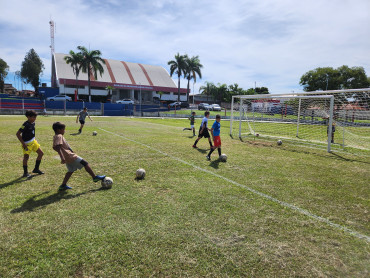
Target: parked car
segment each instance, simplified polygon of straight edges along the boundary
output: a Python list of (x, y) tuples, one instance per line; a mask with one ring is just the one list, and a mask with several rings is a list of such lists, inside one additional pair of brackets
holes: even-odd
[(209, 110), (216, 111), (221, 111), (221, 107), (217, 104), (212, 104), (209, 106)]
[(198, 110), (209, 110), (209, 104), (205, 103), (200, 103), (198, 106)]
[(189, 103), (187, 102), (181, 102), (181, 107), (184, 108), (188, 108), (189, 107)]
[(116, 103), (121, 104), (134, 104), (134, 101), (130, 99), (123, 99), (121, 100), (117, 100)]
[(181, 109), (181, 102), (174, 102), (168, 105), (171, 107), (180, 107)]
[(72, 98), (66, 95), (55, 95), (57, 96), (49, 97), (45, 100), (50, 101), (72, 101)]

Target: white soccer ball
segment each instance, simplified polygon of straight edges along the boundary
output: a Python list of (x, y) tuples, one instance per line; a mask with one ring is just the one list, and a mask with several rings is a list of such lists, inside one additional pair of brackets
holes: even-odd
[(258, 137), (259, 137), (259, 133), (256, 133), (255, 136)]
[(96, 136), (97, 135), (97, 131), (93, 131), (93, 136)]
[(109, 177), (105, 177), (101, 182), (101, 184), (103, 188), (110, 189), (112, 187), (113, 183), (113, 179)]
[(144, 179), (146, 174), (146, 171), (143, 169), (141, 168), (137, 170), (136, 173), (136, 178), (139, 179)]
[(227, 155), (225, 154), (221, 154), (220, 159), (222, 162), (226, 162), (227, 160)]
[(282, 145), (282, 140), (278, 140), (277, 143), (277, 145)]

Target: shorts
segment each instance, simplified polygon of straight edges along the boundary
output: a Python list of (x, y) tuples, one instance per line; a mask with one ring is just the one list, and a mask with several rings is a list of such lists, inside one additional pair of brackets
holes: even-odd
[(214, 147), (221, 147), (221, 140), (220, 136), (214, 136)]
[(26, 143), (28, 151), (27, 149), (27, 151), (22, 147), (24, 146), (21, 146), (23, 151), (23, 154), (26, 155), (26, 154), (28, 155), (32, 152), (36, 152), (40, 147), (40, 145), (36, 140), (35, 138), (32, 142), (28, 143)]
[(68, 172), (74, 172), (79, 169), (81, 169), (87, 165), (88, 165), (88, 163), (80, 157), (76, 157), (78, 158), (74, 161), (70, 163), (66, 163), (66, 166), (68, 170)]
[(210, 135), (207, 128), (206, 127), (203, 131), (203, 133), (200, 133), (202, 128), (199, 129), (199, 133), (198, 137), (202, 138), (202, 137), (206, 138), (210, 138)]
[(79, 120), (80, 124), (84, 125), (85, 123), (85, 121), (83, 120)]
[(191, 127), (192, 130), (194, 128), (194, 124), (192, 124)]

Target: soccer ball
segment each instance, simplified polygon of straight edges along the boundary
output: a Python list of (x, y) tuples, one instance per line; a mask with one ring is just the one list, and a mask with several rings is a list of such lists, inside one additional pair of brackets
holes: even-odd
[(220, 157), (220, 159), (222, 162), (226, 162), (227, 160), (227, 155), (226, 154), (222, 154)]
[(137, 170), (136, 173), (136, 178), (139, 179), (144, 179), (146, 174), (145, 170), (141, 168)]
[(97, 135), (97, 131), (93, 131), (93, 136), (96, 136)]
[(113, 183), (113, 179), (109, 177), (105, 177), (101, 182), (101, 184), (103, 188), (110, 189), (112, 187)]
[(278, 140), (277, 143), (277, 145), (282, 145), (282, 140)]
[(259, 133), (256, 133), (255, 136), (258, 137), (259, 137)]

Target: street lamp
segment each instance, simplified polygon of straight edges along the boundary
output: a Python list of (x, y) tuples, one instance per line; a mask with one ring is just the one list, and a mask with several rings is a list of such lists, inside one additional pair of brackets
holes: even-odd
[(141, 87), (141, 83), (139, 83), (139, 87), (140, 93), (139, 92), (140, 102), (140, 113), (142, 117), (142, 102)]

